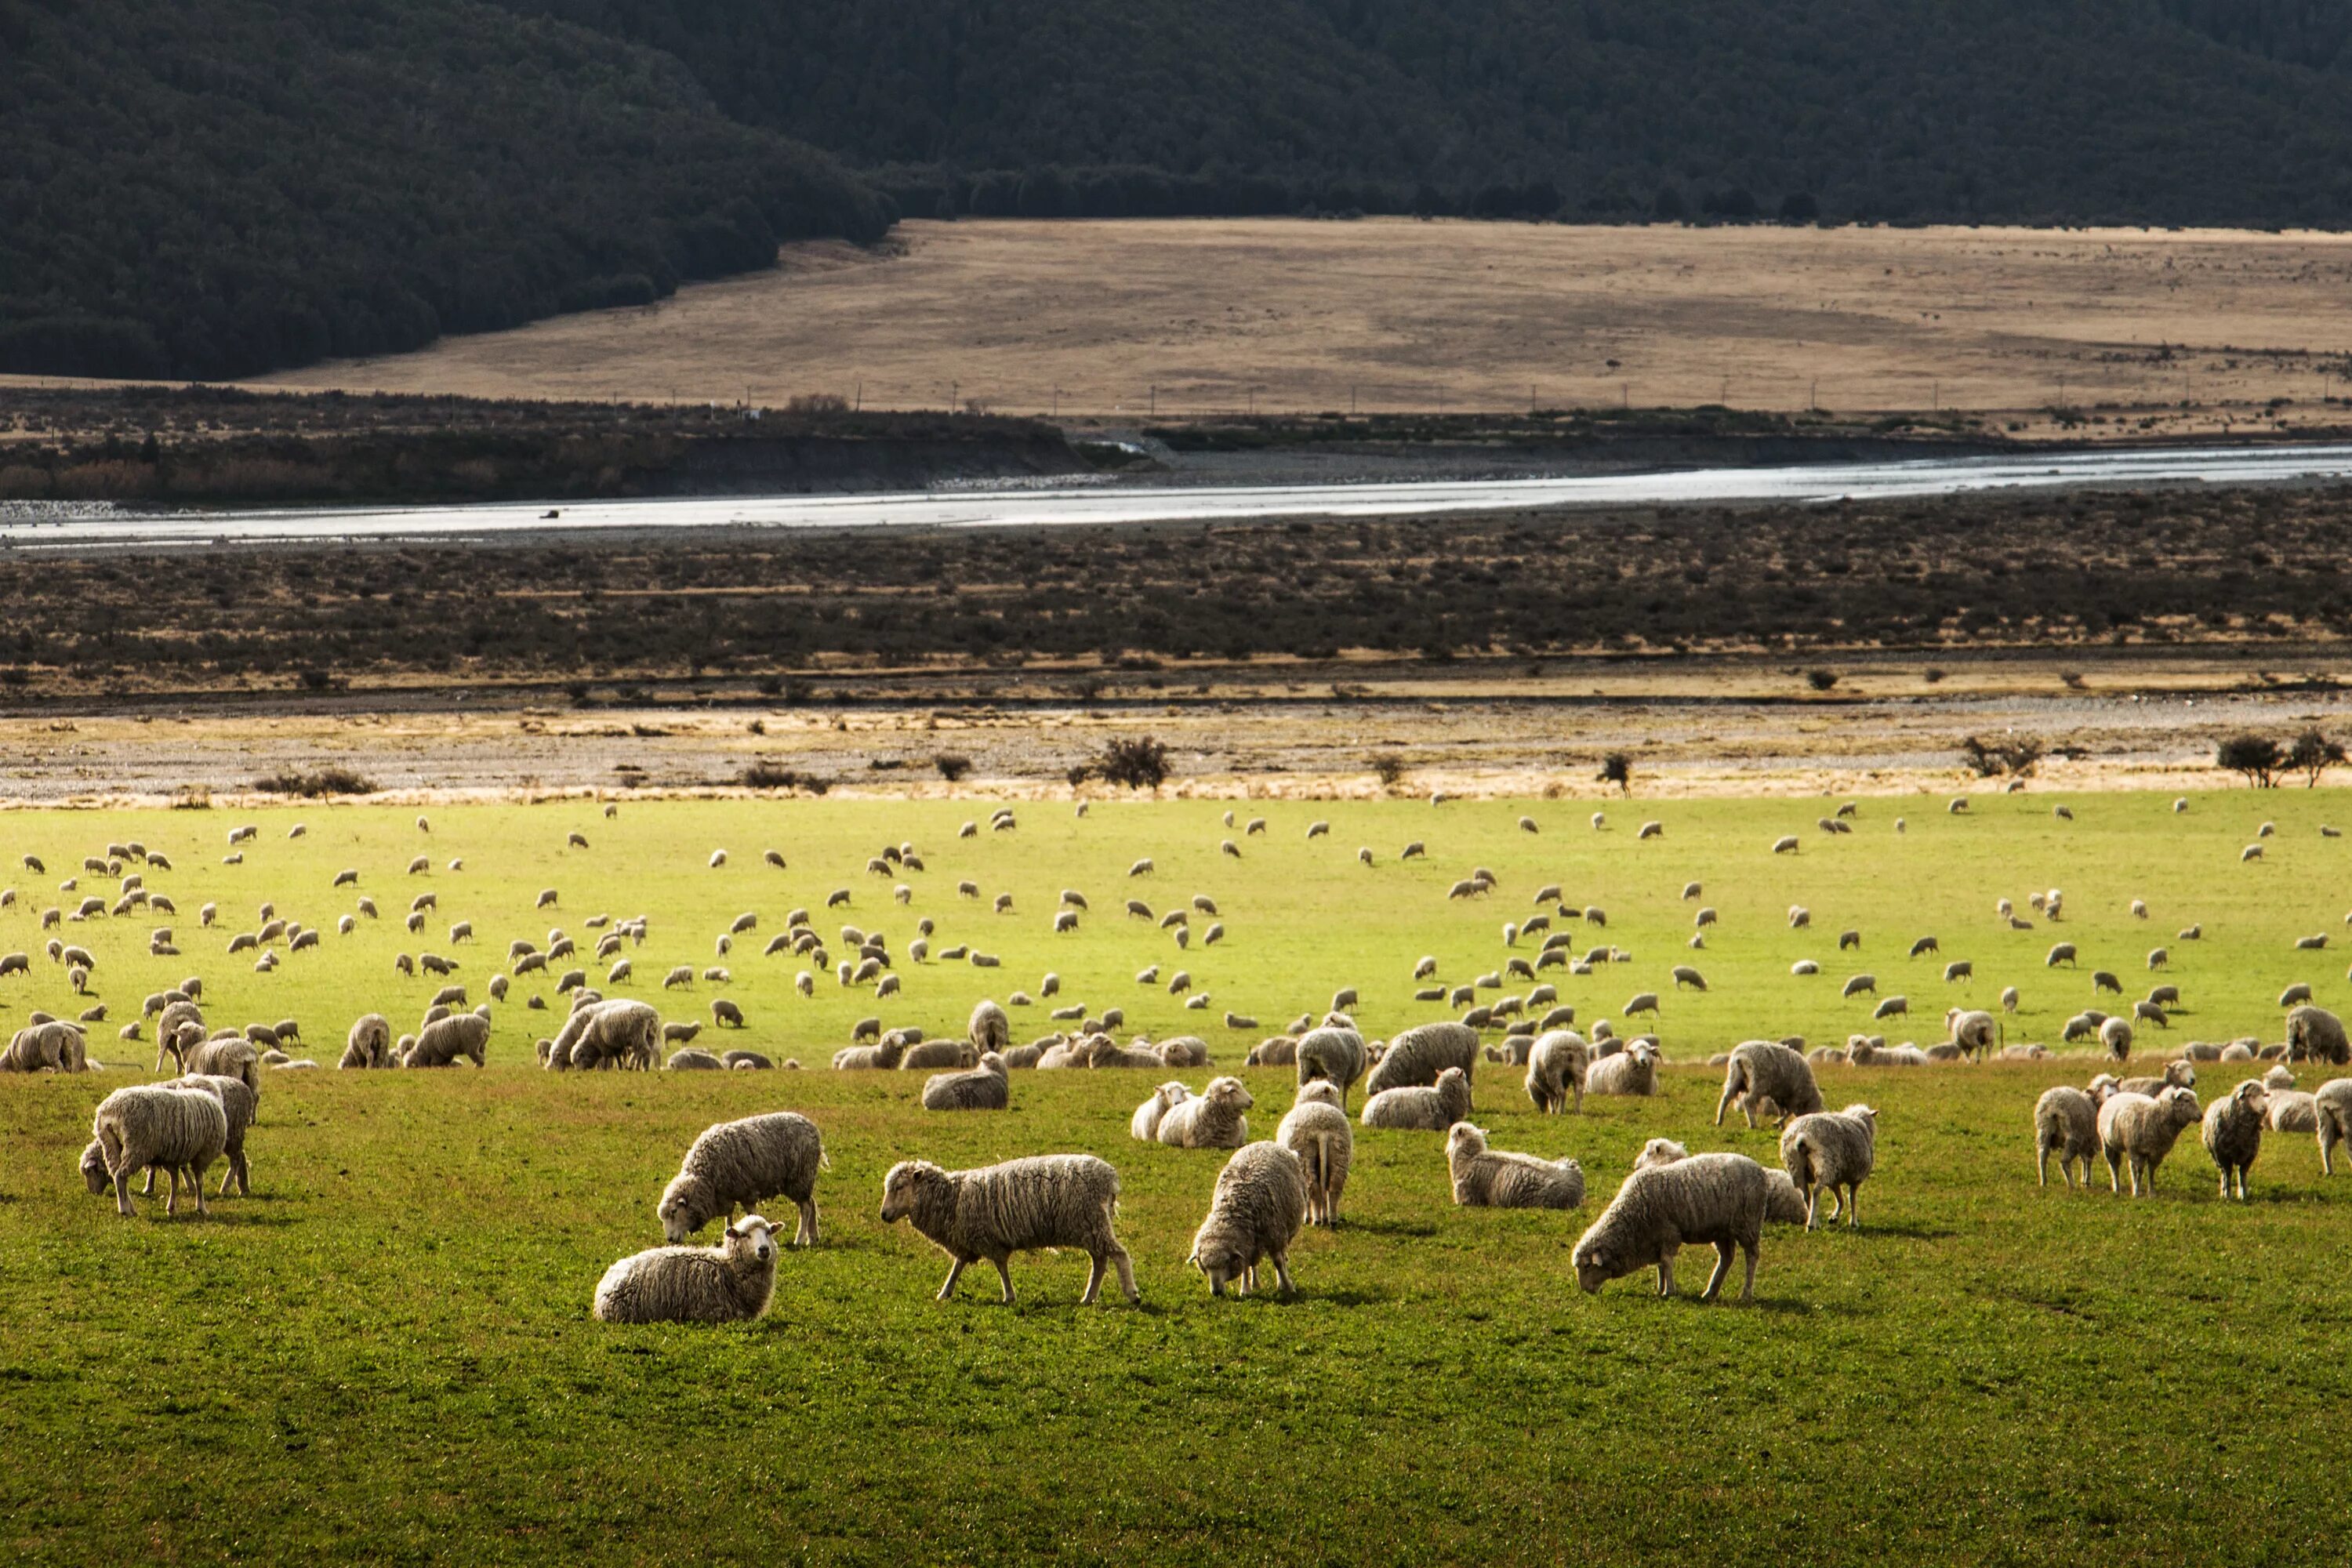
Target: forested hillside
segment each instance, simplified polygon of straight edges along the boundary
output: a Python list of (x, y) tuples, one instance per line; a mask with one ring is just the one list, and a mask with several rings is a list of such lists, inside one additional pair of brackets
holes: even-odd
[(1612, 221), (1659, 218), (2352, 226), (2352, 0), (0, 0), (0, 370), (225, 376), (336, 354), (378, 353), (572, 309), (657, 298), (681, 280), (767, 265), (780, 238), (878, 236), (896, 216), (1400, 212)]
[(639, 47), (464, 0), (0, 1), (0, 371), (224, 377), (335, 355), (379, 353), (593, 305), (650, 300), (688, 279), (771, 264), (779, 239), (812, 234), (872, 238), (887, 228), (887, 204), (822, 153), (725, 117), (677, 59)]

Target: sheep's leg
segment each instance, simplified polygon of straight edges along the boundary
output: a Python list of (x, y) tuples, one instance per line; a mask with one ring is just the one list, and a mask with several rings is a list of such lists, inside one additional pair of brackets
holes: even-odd
[(1732, 1265), (1737, 1248), (1736, 1244), (1728, 1239), (1715, 1244), (1717, 1256), (1717, 1263), (1708, 1283), (1700, 1299), (1702, 1302), (1712, 1302), (1717, 1299), (1722, 1285)]
[(1271, 1258), (1276, 1272), (1279, 1290), (1285, 1297), (1297, 1294), (1295, 1284), (1287, 1272), (1286, 1253), (1276, 1253)]
[(1135, 1282), (1131, 1260), (1125, 1248), (1115, 1247), (1106, 1255), (1116, 1271), (1121, 1290), (1131, 1304), (1139, 1304), (1139, 1293)]
[(119, 1214), (123, 1216), (134, 1216), (135, 1211), (130, 1200), (129, 1188), (129, 1178), (131, 1173), (127, 1167), (111, 1172), (114, 1184)]
[(1847, 1190), (1847, 1199), (1845, 1206), (1845, 1214), (1849, 1228), (1859, 1229), (1858, 1206), (1858, 1184), (1850, 1184)]
[(1657, 1275), (1657, 1293), (1662, 1298), (1671, 1297), (1673, 1293), (1673, 1275), (1675, 1249), (1669, 1247), (1661, 1256), (1656, 1266)]
[(1718, 1127), (1722, 1125), (1726, 1112), (1739, 1087), (1736, 1082), (1727, 1082), (1715, 1114), (1714, 1124)]
[(2318, 1134), (2318, 1144), (2324, 1175), (2332, 1175), (2332, 1152), (2334, 1142), (2330, 1135), (2332, 1129), (2330, 1123), (2323, 1114)]
[(1806, 1207), (1806, 1218), (1805, 1228), (1809, 1233), (1816, 1228), (1819, 1189), (1808, 1182), (1803, 1190)]
[(140, 1196), (152, 1196), (155, 1184), (156, 1167), (151, 1165), (146, 1168), (145, 1180)]
[(2110, 1172), (2112, 1193), (2120, 1195), (2121, 1186), (2120, 1162), (2117, 1152), (2108, 1149), (2104, 1154)]
[(1745, 1257), (1745, 1276), (1740, 1301), (1752, 1302), (1754, 1299), (1754, 1281), (1759, 1256), (1760, 1239), (1743, 1241), (1741, 1245)]
[[(992, 1261), (1000, 1276), (1002, 1290), (1001, 1303), (1008, 1306), (1013, 1303), (1015, 1297), (1009, 1272), (1008, 1260), (1001, 1258)], [(1083, 1300), (1089, 1302), (1093, 1300), (1094, 1286), (1098, 1279), (1099, 1270), (1098, 1265), (1090, 1279), (1088, 1291)]]
[(188, 1170), (188, 1185), (194, 1197), (199, 1216), (209, 1217), (210, 1211), (205, 1200), (203, 1184), (204, 1169), (191, 1165)]
[(818, 1243), (817, 1210), (812, 1194), (810, 1198), (800, 1201), (798, 1206), (800, 1218), (794, 1245), (813, 1247)]
[[(167, 1216), (176, 1215), (176, 1202), (179, 1194), (180, 1174), (178, 1166), (166, 1166), (167, 1184)], [(151, 1183), (152, 1175), (152, 1167), (150, 1167)]]
[(952, 1296), (966, 1262), (962, 1258), (951, 1259), (950, 1268), (945, 1282), (934, 1298), (944, 1302)]
[(2049, 1151), (2046, 1146), (2038, 1146), (2037, 1151), (2037, 1163), (2038, 1184), (2041, 1187), (2047, 1188), (2047, 1158)]

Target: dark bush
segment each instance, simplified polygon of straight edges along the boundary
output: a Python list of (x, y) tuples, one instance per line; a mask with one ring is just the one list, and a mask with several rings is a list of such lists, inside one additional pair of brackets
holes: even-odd
[(1156, 791), (1168, 778), (1171, 769), (1167, 748), (1151, 736), (1113, 738), (1106, 743), (1092, 763), (1092, 773), (1108, 783), (1126, 788)]
[(2221, 741), (2217, 749), (2216, 766), (2241, 773), (2253, 788), (2274, 788), (2278, 771), (2287, 763), (2287, 753), (2271, 738), (2245, 732)]
[(347, 767), (331, 766), (309, 773), (289, 771), (257, 779), (252, 787), (265, 793), (315, 798), (340, 795), (356, 795), (374, 793), (378, 787), (373, 781)]

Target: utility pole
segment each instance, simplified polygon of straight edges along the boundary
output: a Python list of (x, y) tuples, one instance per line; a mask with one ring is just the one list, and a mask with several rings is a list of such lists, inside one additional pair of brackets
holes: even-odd
[(855, 411), (862, 413), (862, 377), (856, 384)]
[(1157, 393), (1156, 383), (1150, 386), (1150, 416), (1156, 418), (1156, 405)]

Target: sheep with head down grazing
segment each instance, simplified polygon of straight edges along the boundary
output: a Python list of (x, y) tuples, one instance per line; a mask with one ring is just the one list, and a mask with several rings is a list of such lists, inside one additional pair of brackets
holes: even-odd
[(1766, 1173), (1755, 1161), (1732, 1153), (1706, 1153), (1635, 1170), (1574, 1248), (1573, 1260), (1580, 1289), (1594, 1294), (1608, 1281), (1655, 1266), (1659, 1296), (1673, 1294), (1673, 1266), (1677, 1252), (1685, 1244), (1712, 1244), (1717, 1250), (1717, 1265), (1700, 1300), (1716, 1300), (1738, 1252), (1746, 1255), (1746, 1275), (1740, 1300), (1750, 1300), (1768, 1205)]
[(1259, 1142), (1237, 1149), (1217, 1178), (1209, 1212), (1197, 1231), (1188, 1261), (1208, 1278), (1213, 1296), (1223, 1297), (1227, 1282), (1237, 1282), (1238, 1293), (1245, 1295), (1256, 1286), (1256, 1266), (1262, 1258), (1273, 1262), (1282, 1294), (1296, 1291), (1286, 1266), (1289, 1248), (1303, 1224), (1307, 1205), (1307, 1184), (1301, 1163), (1292, 1151), (1275, 1142)]

